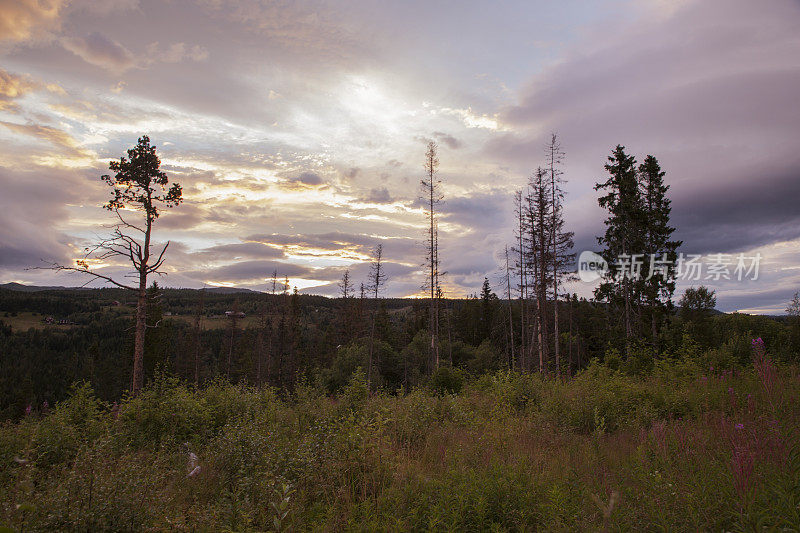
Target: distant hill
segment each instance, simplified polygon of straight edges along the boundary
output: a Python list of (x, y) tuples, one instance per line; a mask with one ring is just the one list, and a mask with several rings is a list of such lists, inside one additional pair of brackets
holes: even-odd
[(11, 283), (0, 284), (0, 288), (3, 289), (21, 292), (36, 292), (52, 290), (73, 290), (80, 289), (75, 287), (53, 286), (40, 286), (26, 285), (14, 282), (9, 282)]
[[(19, 292), (63, 291), (66, 290), (101, 290), (109, 287), (100, 288), (96, 287), (89, 288), (79, 287), (51, 286), (44, 286), (26, 285), (14, 282), (0, 284), (0, 289), (4, 289)], [(225, 294), (248, 293), (255, 294), (259, 292), (247, 288), (225, 287), (204, 288), (206, 292), (218, 294)], [(115, 289), (113, 286), (109, 288)]]
[(211, 288), (205, 288), (204, 291), (219, 294), (225, 294), (246, 293), (250, 293), (254, 294), (260, 292), (249, 289), (244, 288), (228, 287), (215, 287)]

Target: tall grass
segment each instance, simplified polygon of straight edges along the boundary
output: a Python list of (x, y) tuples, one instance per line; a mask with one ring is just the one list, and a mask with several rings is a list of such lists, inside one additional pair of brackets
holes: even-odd
[(686, 359), (657, 364), (647, 375), (631, 376), (596, 363), (574, 379), (566, 380), (502, 372), (466, 381), (458, 394), (421, 389), (398, 395), (369, 394), (363, 373), (357, 371), (337, 398), (304, 384), (288, 399), (273, 390), (216, 383), (199, 391), (163, 375), (137, 397), (123, 399), (117, 406), (100, 403), (86, 384), (75, 386), (71, 397), (44, 415), (34, 413), (0, 430), (0, 524), (13, 530), (80, 531), (445, 530), (739, 530), (792, 528), (800, 524), (800, 459), (797, 441), (800, 416), (798, 367), (776, 365), (756, 343), (753, 366), (717, 371)]

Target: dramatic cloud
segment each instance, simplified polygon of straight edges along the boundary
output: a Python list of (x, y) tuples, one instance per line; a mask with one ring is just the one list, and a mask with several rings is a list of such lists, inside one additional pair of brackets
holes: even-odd
[(320, 187), (325, 185), (325, 180), (316, 173), (307, 171), (299, 174), (299, 175), (287, 178), (279, 182), (279, 185), (284, 188), (291, 190), (301, 190)]
[(460, 149), (463, 143), (451, 135), (441, 132), (434, 132), (433, 135), (436, 140), (444, 144), (451, 149)]
[(19, 41), (30, 38), (35, 35), (37, 31), (56, 27), (59, 21), (58, 16), (65, 2), (58, 0), (0, 0), (0, 40)]
[(73, 137), (64, 131), (48, 126), (37, 124), (18, 124), (4, 121), (0, 121), (3, 126), (14, 132), (44, 140), (61, 149), (65, 154), (75, 156), (83, 156), (87, 155), (85, 151), (81, 149)]
[[(23, 273), (25, 268), (46, 266), (46, 262), (61, 262), (68, 261), (72, 251), (68, 245), (71, 240), (66, 234), (68, 219), (67, 205), (78, 200), (79, 191), (83, 184), (80, 176), (72, 172), (57, 171), (53, 173), (55, 178), (65, 185), (64, 189), (58, 188), (42, 187), (38, 172), (12, 171), (0, 168), (0, 183), (3, 192), (0, 196), (0, 269)], [(41, 229), (48, 228), (48, 232)]]
[(203, 61), (207, 59), (209, 54), (207, 50), (201, 46), (197, 45), (190, 47), (182, 42), (174, 43), (162, 50), (157, 41), (148, 45), (146, 50), (147, 56), (143, 64), (149, 64), (157, 62), (172, 63), (177, 63), (186, 59), (194, 61)]
[(371, 189), (368, 193), (362, 200), (367, 203), (372, 203), (383, 204), (392, 203), (394, 200), (386, 187), (382, 187), (380, 188), (375, 188)]
[(800, 127), (800, 108), (795, 103), (800, 84), (800, 41), (795, 30), (800, 22), (800, 5), (793, 2), (774, 2), (766, 10), (751, 2), (686, 2), (670, 14), (627, 27), (608, 40), (592, 34), (596, 47), (581, 47), (541, 74), (522, 92), (519, 103), (504, 110), (500, 119), (513, 130), (489, 141), (486, 154), (503, 160), (523, 171), (539, 162), (549, 132), (557, 130), (567, 149), (567, 176), (570, 180), (567, 213), (578, 243), (595, 249), (594, 236), (601, 233), (602, 213), (596, 205), (591, 186), (603, 176), (602, 164), (615, 143), (621, 143), (641, 159), (647, 153), (656, 154), (667, 174), (678, 237), (684, 240), (684, 250), (699, 253), (742, 251), (800, 236), (796, 201), (800, 162), (792, 139)]
[[(796, 243), (800, 241), (800, 216), (796, 207), (800, 170), (796, 134), (800, 129), (800, 38), (800, 4), (787, 0), (759, 4), (744, 0), (707, 0), (585, 3), (532, 1), (489, 10), (480, 2), (327, 3), (208, 0), (182, 2), (0, 0), (0, 184), (2, 191), (0, 279), (67, 284), (24, 269), (48, 251), (55, 260), (65, 260), (105, 231), (109, 213), (100, 209), (109, 192), (98, 179), (143, 134), (151, 135), (168, 176), (184, 185), (185, 203), (164, 213), (157, 223), (158, 242), (170, 240), (168, 285), (235, 284), (261, 289), (274, 268), (304, 291), (335, 294), (337, 280), (347, 267), (359, 281), (366, 278), (372, 248), (382, 242), (390, 275), (387, 296), (417, 295), (424, 279), (425, 204), (419, 200), (426, 142), (438, 142), (443, 194), (439, 235), (447, 295), (477, 293), (485, 276), (497, 284), (504, 247), (513, 240), (512, 195), (542, 161), (548, 134), (558, 132), (566, 151), (566, 226), (576, 232), (576, 250), (596, 248), (604, 217), (592, 185), (603, 178), (605, 157), (618, 142), (640, 159), (653, 152), (667, 172), (674, 222), (687, 253), (764, 251), (765, 278), (747, 285), (709, 281), (724, 309), (774, 310), (798, 288)], [(592, 287), (582, 284), (568, 288), (589, 296)]]
[(119, 43), (96, 32), (93, 32), (84, 37), (74, 37), (63, 40), (64, 47), (90, 64), (118, 72), (122, 72), (134, 66), (134, 58), (132, 53)]
[(0, 68), (0, 110), (8, 109), (15, 105), (13, 100), (21, 97), (37, 88), (37, 84), (27, 77), (19, 76), (8, 72)]

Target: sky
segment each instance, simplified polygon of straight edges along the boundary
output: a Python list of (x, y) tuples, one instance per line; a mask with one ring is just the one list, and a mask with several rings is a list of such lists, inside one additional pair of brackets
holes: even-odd
[[(719, 310), (781, 314), (800, 285), (800, 6), (798, 0), (548, 1), (274, 1), (0, 0), (0, 282), (75, 286), (87, 281), (78, 275), (33, 269), (49, 262), (69, 263), (110, 231), (111, 214), (101, 208), (111, 192), (99, 177), (145, 133), (158, 148), (163, 170), (184, 188), (184, 204), (161, 215), (154, 236), (159, 244), (170, 241), (162, 285), (177, 287), (233, 286), (264, 290), (274, 269), (303, 292), (333, 296), (345, 268), (357, 283), (366, 279), (371, 249), (382, 242), (388, 277), (385, 296), (417, 296), (424, 281), (424, 215), (419, 198), (426, 144), (437, 141), (443, 194), (439, 235), (446, 296), (477, 294), (485, 275), (503, 295), (503, 249), (514, 241), (513, 195), (543, 161), (547, 139), (557, 132), (565, 152), (565, 225), (575, 233), (575, 251), (597, 250), (605, 216), (593, 185), (605, 180), (603, 165), (614, 146), (621, 144), (640, 161), (652, 153), (665, 169), (681, 251), (712, 262), (760, 255), (758, 278), (679, 280), (677, 293), (703, 283), (716, 291)], [(124, 278), (124, 264), (98, 264), (99, 272)], [(594, 285), (575, 281), (567, 290), (590, 297)]]

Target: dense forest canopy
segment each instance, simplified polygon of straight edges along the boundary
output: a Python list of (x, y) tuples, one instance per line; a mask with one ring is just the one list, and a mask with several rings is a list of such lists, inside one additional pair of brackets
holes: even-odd
[[(432, 382), (428, 368), (428, 302), (408, 299), (353, 300), (307, 295), (276, 295), (251, 292), (225, 293), (187, 289), (159, 289), (160, 297), (150, 317), (159, 327), (149, 329), (145, 363), (145, 379), (151, 381), (159, 368), (194, 383), (194, 355), (199, 352), (199, 378), (202, 384), (226, 374), (232, 338), (234, 347), (230, 381), (277, 385), (290, 389), (300, 380), (316, 382), (331, 393), (341, 389), (357, 367), (366, 368), (368, 353), (368, 313), (376, 311), (376, 385), (389, 391)], [(129, 384), (133, 345), (132, 328), (133, 306), (121, 289), (50, 290), (38, 292), (23, 292), (0, 289), (0, 412), (3, 418), (19, 418), (28, 406), (39, 406), (46, 401), (51, 405), (65, 398), (73, 381), (90, 381), (101, 398), (110, 401), (119, 400)], [(634, 371), (647, 370), (658, 360), (680, 358), (687, 353), (702, 354), (714, 368), (728, 368), (748, 360), (750, 338), (764, 337), (772, 353), (781, 360), (795, 361), (800, 345), (800, 324), (792, 317), (772, 317), (719, 313), (689, 300), (661, 331), (661, 348), (657, 354), (647, 343), (637, 344), (625, 362), (622, 357), (625, 348), (623, 324), (611, 321), (607, 304), (571, 298), (561, 302), (564, 360), (573, 375), (595, 358)], [(480, 297), (443, 300), (443, 331), (439, 349), (448, 365), (471, 376), (509, 367), (508, 304), (484, 286)], [(232, 319), (224, 314), (236, 308), (245, 315), (231, 332)], [(519, 324), (520, 302), (513, 301), (512, 323)], [(197, 316), (201, 316), (201, 330), (195, 328)], [(56, 324), (46, 323), (51, 316)]]

